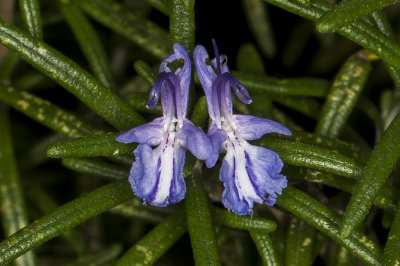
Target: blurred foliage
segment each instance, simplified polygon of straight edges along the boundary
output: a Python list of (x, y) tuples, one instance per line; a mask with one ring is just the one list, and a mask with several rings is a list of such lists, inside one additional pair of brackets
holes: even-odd
[[(0, 41), (10, 52), (0, 60), (0, 212), (2, 228), (0, 247), (0, 264), (34, 265), (357, 265), (361, 263), (373, 265), (398, 265), (400, 261), (400, 182), (398, 160), (400, 156), (400, 48), (399, 44), (400, 10), (396, 0), (344, 0), (340, 2), (319, 0), (253, 0), (231, 1), (159, 0), (40, 0), (18, 0), (12, 15), (14, 21), (10, 24), (0, 17)], [(144, 205), (134, 196), (127, 180), (135, 146), (118, 143), (115, 138), (120, 132), (151, 120), (161, 113), (161, 107), (150, 110), (145, 107), (149, 91), (155, 81), (160, 60), (170, 53), (173, 43), (180, 42), (191, 53), (197, 43), (210, 47), (214, 37), (230, 60), (229, 64), (234, 74), (248, 89), (254, 100), (250, 106), (235, 102), (236, 113), (260, 115), (278, 121), (293, 130), (293, 136), (267, 135), (254, 143), (276, 151), (285, 163), (283, 171), (290, 182), (273, 207), (256, 204), (254, 217), (236, 215), (221, 208), (222, 185), (218, 180), (218, 166), (208, 170), (189, 156), (185, 168), (187, 191), (184, 203), (162, 208)], [(194, 76), (189, 109), (192, 122), (207, 131), (207, 105), (198, 81)], [(14, 1), (2, 0), (0, 5), (7, 5)]]

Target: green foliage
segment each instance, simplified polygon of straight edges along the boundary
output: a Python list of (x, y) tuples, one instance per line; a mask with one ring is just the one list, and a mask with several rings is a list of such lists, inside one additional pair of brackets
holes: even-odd
[(286, 265), (310, 265), (311, 261), (312, 253), (314, 245), (314, 241), (315, 229), (309, 225), (304, 221), (297, 218), (298, 217), (293, 216), (290, 220), (289, 227), (287, 232), (286, 243), (286, 248), (285, 261)]
[[(0, 199), (0, 209), (5, 236), (9, 236), (27, 225), (28, 222), (24, 200), (17, 170), (11, 138), (10, 125), (8, 115), (8, 109), (9, 108), (2, 104), (0, 106), (0, 183), (0, 190), (1, 194)], [(36, 265), (34, 254), (31, 252), (17, 259), (15, 263), (17, 265)]]
[[(0, 17), (0, 43), (11, 51), (3, 57), (0, 52), (0, 213), (3, 232), (0, 244), (0, 264), (37, 265), (176, 265), (177, 258), (185, 264), (208, 265), (310, 265), (314, 264), (335, 265), (397, 265), (400, 260), (400, 188), (398, 160), (400, 156), (400, 95), (400, 47), (393, 26), (400, 24), (397, 0), (345, 0), (336, 5), (322, 0), (245, 0), (222, 7), (218, 1), (172, 0), (115, 1), (109, 0), (19, 0), (19, 7), (14, 10), (14, 22), (9, 24)], [(224, 54), (236, 59), (236, 66), (229, 62), (232, 72), (248, 89), (254, 101), (248, 106), (235, 101), (233, 112), (261, 116), (278, 121), (291, 129), (292, 136), (269, 134), (251, 143), (276, 151), (285, 165), (282, 172), (288, 179), (288, 186), (278, 197), (276, 205), (254, 204), (255, 216), (239, 216), (223, 208), (221, 202), (223, 186), (219, 180), (220, 160), (213, 169), (208, 169), (188, 153), (184, 170), (187, 189), (184, 202), (164, 208), (145, 205), (133, 195), (128, 179), (137, 144), (123, 144), (114, 140), (121, 132), (150, 121), (163, 114), (161, 106), (146, 108), (149, 91), (156, 80), (159, 63), (170, 53), (174, 43), (179, 42), (192, 54), (194, 48), (201, 40), (215, 38)], [(196, 126), (206, 131), (209, 124), (206, 99), (193, 70), (188, 116)], [(235, 32), (225, 39), (226, 24)], [(236, 21), (245, 25), (245, 29), (236, 29)], [(281, 17), (268, 14), (279, 10)], [(231, 6), (241, 13), (230, 13)], [(300, 16), (286, 15), (285, 10)], [(200, 43), (210, 48), (211, 43)], [(386, 6), (388, 13), (381, 12)]]
[(398, 2), (397, 0), (369, 0), (365, 1), (349, 0), (343, 0), (330, 11), (318, 20), (317, 29), (323, 32), (327, 32), (335, 30), (344, 26), (378, 10), (380, 10), (386, 6), (394, 4)]

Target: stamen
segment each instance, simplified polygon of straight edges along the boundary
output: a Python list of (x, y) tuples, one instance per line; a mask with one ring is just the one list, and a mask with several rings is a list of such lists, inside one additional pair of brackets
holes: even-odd
[(216, 43), (214, 39), (212, 39), (212, 41), (214, 49), (216, 61), (217, 74), (218, 76), (221, 75), (221, 71), (220, 58), (218, 48)]

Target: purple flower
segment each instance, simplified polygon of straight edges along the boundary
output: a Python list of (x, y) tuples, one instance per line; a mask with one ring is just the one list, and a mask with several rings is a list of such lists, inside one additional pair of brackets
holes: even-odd
[[(185, 197), (186, 187), (184, 180), (183, 171), (185, 160), (185, 148), (198, 158), (203, 160), (208, 158), (212, 145), (207, 135), (186, 118), (189, 87), (191, 78), (191, 61), (185, 49), (177, 42), (174, 46), (174, 53), (168, 56), (160, 65), (159, 76), (151, 91), (147, 108), (152, 108), (156, 106), (160, 93), (163, 110), (163, 117), (158, 118), (149, 123), (134, 128), (120, 135), (116, 140), (123, 143), (130, 143), (135, 142), (139, 144), (134, 153), (136, 159), (131, 169), (129, 178), (134, 194), (146, 203), (162, 207), (181, 201)], [(178, 60), (184, 64), (173, 73), (168, 64)], [(153, 150), (151, 146), (156, 146)]]
[(252, 101), (246, 88), (228, 70), (226, 56), (220, 56), (214, 39), (213, 44), (216, 57), (208, 64), (208, 54), (203, 46), (196, 46), (194, 53), (194, 61), (197, 73), (206, 95), (209, 115), (212, 120), (208, 133), (213, 145), (213, 152), (206, 161), (207, 168), (213, 167), (216, 163), (219, 154), (224, 148), (226, 152), (220, 171), (220, 180), (224, 183), (225, 189), (222, 196), (222, 202), (226, 208), (240, 215), (252, 214), (253, 202), (262, 203), (272, 206), (275, 202), (277, 197), (287, 185), (286, 177), (280, 174), (283, 164), (277, 153), (262, 147), (250, 145), (246, 140), (255, 140), (267, 133), (275, 132), (287, 135), (292, 135), (288, 129), (275, 121), (249, 115), (233, 115), (232, 104), (231, 87), (242, 102), (248, 104)]

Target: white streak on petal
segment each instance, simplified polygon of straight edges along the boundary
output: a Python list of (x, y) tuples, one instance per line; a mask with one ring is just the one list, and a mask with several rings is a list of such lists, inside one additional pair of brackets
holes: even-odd
[[(162, 204), (166, 200), (170, 193), (171, 182), (173, 178), (174, 170), (174, 150), (177, 145), (174, 145), (175, 139), (175, 133), (170, 132), (160, 146), (157, 147), (157, 152), (153, 153), (157, 155), (161, 154), (161, 164), (160, 169), (157, 170), (157, 173), (160, 173), (159, 181), (158, 182), (157, 191), (155, 197), (153, 201), (154, 204)], [(178, 152), (178, 150), (175, 151)]]
[(246, 168), (246, 164), (245, 151), (246, 147), (249, 145), (246, 141), (242, 139), (240, 140), (234, 132), (227, 133), (228, 137), (227, 146), (227, 156), (234, 156), (236, 165), (235, 166), (235, 184), (237, 188), (240, 199), (244, 199), (248, 202), (249, 206), (253, 205), (252, 201), (258, 202), (262, 202), (249, 178)]

